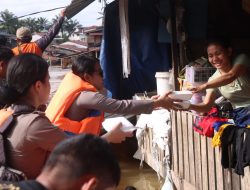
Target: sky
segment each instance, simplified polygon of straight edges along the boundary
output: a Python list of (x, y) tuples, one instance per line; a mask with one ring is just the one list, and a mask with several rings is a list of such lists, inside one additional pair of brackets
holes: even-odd
[[(66, 6), (70, 4), (71, 0), (1, 0), (0, 12), (6, 9), (13, 13), (17, 16), (21, 16), (35, 12), (61, 7)], [(95, 0), (95, 1), (79, 13), (72, 18), (72, 19), (76, 19), (78, 22), (84, 26), (99, 25), (101, 25), (102, 19), (97, 19), (103, 16), (97, 12), (103, 12), (102, 4), (99, 0)], [(48, 19), (50, 21), (56, 15), (60, 13), (60, 9), (54, 11), (33, 15), (27, 17), (44, 17)], [(112, 0), (108, 1), (106, 2), (111, 2)]]

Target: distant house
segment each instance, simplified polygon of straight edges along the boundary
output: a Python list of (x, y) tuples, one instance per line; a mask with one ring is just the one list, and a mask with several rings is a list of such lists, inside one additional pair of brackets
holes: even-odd
[(78, 40), (85, 41), (86, 37), (85, 33), (84, 32), (84, 28), (77, 28), (76, 31), (75, 31), (70, 35), (69, 40), (76, 41), (74, 40)]
[(85, 30), (85, 33), (87, 37), (88, 51), (92, 53), (92, 55), (98, 58), (99, 56), (101, 43), (102, 39), (103, 31), (103, 26), (97, 26), (99, 27), (88, 29), (89, 30)]
[(102, 34), (103, 28), (103, 26), (92, 26), (88, 27), (80, 27), (75, 30), (75, 32), (73, 32), (69, 38), (69, 39), (71, 42), (75, 42), (80, 44), (83, 43), (87, 46), (87, 50), (88, 54), (93, 55), (91, 56), (99, 57), (100, 48), (103, 32)]
[(58, 51), (60, 51), (66, 54), (74, 53), (87, 52), (88, 48), (86, 44), (84, 42), (78, 41), (69, 41), (62, 43), (58, 45), (52, 45), (52, 47)]
[(88, 29), (89, 30), (85, 30), (85, 34), (87, 37), (87, 42), (89, 47), (93, 46), (100, 45), (102, 39), (102, 35), (103, 27), (101, 26), (97, 26), (99, 27)]
[[(87, 54), (91, 56), (99, 57), (100, 48), (102, 37), (102, 33), (103, 27), (101, 26), (91, 26), (89, 27), (81, 27), (76, 30), (69, 38), (69, 41), (64, 42), (59, 44), (57, 43), (50, 46), (48, 51), (50, 52), (48, 56), (49, 61), (51, 61), (51, 64), (58, 63), (56, 64), (61, 63), (62, 67), (66, 67), (66, 65), (71, 64), (74, 59), (81, 54)], [(34, 36), (34, 39), (36, 39), (36, 36)], [(62, 61), (57, 61), (60, 59)]]
[(87, 42), (87, 37), (85, 31), (86, 30), (92, 29), (98, 27), (96, 26), (92, 26), (88, 27), (79, 27), (70, 35), (69, 40), (73, 41), (78, 40), (85, 42)]
[[(68, 41), (60, 44), (54, 45), (51, 46), (51, 57), (53, 57), (61, 60), (60, 61), (59, 63), (61, 64), (62, 68), (64, 68), (68, 65), (72, 63), (73, 60), (74, 62), (75, 57), (79, 55), (79, 54), (83, 54), (88, 53), (88, 51), (87, 44), (83, 42), (78, 40), (79, 41)], [(58, 63), (58, 61), (54, 62), (57, 63)], [(53, 62), (52, 63), (53, 65)]]

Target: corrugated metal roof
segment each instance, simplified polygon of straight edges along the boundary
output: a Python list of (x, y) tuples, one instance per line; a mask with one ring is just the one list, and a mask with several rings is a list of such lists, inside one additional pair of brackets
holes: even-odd
[(70, 5), (66, 8), (66, 12), (65, 12), (67, 19), (70, 19), (86, 7), (93, 2), (95, 1), (93, 0), (72, 0)]

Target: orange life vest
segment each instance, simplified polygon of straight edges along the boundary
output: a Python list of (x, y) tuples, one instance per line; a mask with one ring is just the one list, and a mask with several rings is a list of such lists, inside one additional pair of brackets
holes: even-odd
[(50, 102), (46, 110), (46, 115), (50, 120), (53, 124), (65, 131), (76, 134), (85, 133), (89, 133), (99, 135), (101, 127), (101, 124), (104, 118), (104, 114), (98, 110), (90, 110), (89, 116), (81, 121), (74, 121), (64, 116), (67, 111), (75, 100), (80, 94), (83, 91), (97, 91), (95, 87), (88, 83), (84, 81), (79, 77), (71, 72), (66, 74), (53, 98)]
[(18, 55), (22, 53), (33, 53), (37, 55), (42, 56), (42, 51), (40, 47), (34, 42), (29, 42), (31, 43), (25, 43), (18, 46), (12, 49), (12, 50), (14, 54), (14, 55)]

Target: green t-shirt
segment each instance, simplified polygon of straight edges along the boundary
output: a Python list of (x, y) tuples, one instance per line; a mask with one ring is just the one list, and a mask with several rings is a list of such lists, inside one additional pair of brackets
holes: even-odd
[[(224, 96), (224, 97), (230, 101), (233, 107), (234, 108), (245, 107), (250, 106), (250, 61), (248, 57), (244, 54), (239, 54), (234, 61), (234, 64), (240, 64), (244, 65), (248, 68), (249, 72), (248, 72), (244, 75), (239, 77), (229, 84), (226, 85), (221, 87), (209, 89), (207, 89), (207, 91), (211, 91), (215, 93), (219, 96), (220, 95)], [(217, 78), (221, 76), (221, 74), (218, 69), (209, 79), (209, 81), (210, 81)]]

